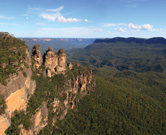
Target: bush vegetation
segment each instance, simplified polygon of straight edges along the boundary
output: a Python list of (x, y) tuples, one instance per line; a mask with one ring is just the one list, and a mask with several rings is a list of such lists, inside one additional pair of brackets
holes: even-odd
[[(16, 73), (16, 69), (20, 69), (20, 65), (23, 63), (26, 58), (26, 54), (27, 56), (25, 49), (26, 51), (27, 46), (26, 46), (24, 41), (18, 39), (6, 32), (0, 32), (0, 83), (4, 85), (6, 85), (7, 84), (6, 79), (11, 74)], [(27, 63), (25, 63), (25, 66), (28, 67)]]
[(3, 96), (0, 94), (0, 115), (5, 113), (5, 110), (7, 106), (6, 107), (6, 103)]
[(11, 126), (4, 132), (8, 135), (19, 135), (21, 130), (21, 128), (19, 126), (22, 124), (25, 129), (29, 129), (31, 125), (30, 119), (29, 115), (26, 115), (24, 111), (18, 111), (20, 112), (16, 111), (15, 110), (14, 117), (11, 118)]

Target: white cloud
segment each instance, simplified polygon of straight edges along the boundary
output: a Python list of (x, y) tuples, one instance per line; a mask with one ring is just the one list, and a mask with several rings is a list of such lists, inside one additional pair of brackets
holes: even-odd
[(126, 32), (128, 32), (123, 29), (123, 28), (119, 28), (119, 31), (124, 33)]
[(106, 27), (111, 27), (122, 26), (126, 26), (128, 24), (122, 23), (107, 23), (103, 25)]
[(81, 21), (81, 19), (73, 18), (66, 18), (59, 12), (65, 7), (62, 6), (56, 9), (48, 9), (44, 10), (48, 12), (46, 13), (42, 13), (38, 16), (49, 21), (64, 23), (68, 23), (77, 22)]
[(50, 21), (56, 21), (57, 18), (61, 16), (61, 14), (59, 13), (43, 13), (38, 16), (44, 19), (46, 19)]
[(107, 23), (102, 26), (104, 27), (114, 27), (115, 29), (115, 31), (121, 32), (125, 33), (123, 32), (130, 32), (128, 31), (133, 32), (137, 32), (141, 30), (146, 30), (152, 32), (158, 31), (158, 32), (162, 31), (159, 29), (155, 29), (154, 30), (153, 25), (149, 24), (135, 25), (137, 24), (129, 23), (130, 24), (122, 23)]
[(43, 13), (45, 14), (40, 14), (40, 17), (44, 19), (46, 19), (50, 21), (51, 21), (55, 22), (53, 21), (65, 23), (70, 22), (77, 22), (81, 21), (81, 19), (73, 18), (66, 18), (59, 13), (49, 13), (51, 14), (47, 13)]
[(60, 8), (54, 9), (48, 9), (45, 11), (55, 12), (59, 12), (65, 7), (63, 6), (58, 7)]
[(160, 31), (157, 29), (153, 29), (153, 26), (149, 24), (135, 25), (133, 23), (129, 23), (128, 26), (128, 28), (135, 31), (146, 30), (153, 32), (156, 31)]
[(117, 25), (113, 24), (109, 23), (110, 24), (105, 24), (106, 27), (112, 27)]
[(0, 19), (2, 19), (11, 20), (15, 18), (13, 17), (9, 17), (1, 15), (0, 14)]
[(153, 30), (153, 26), (149, 24), (143, 24), (142, 27), (143, 30), (147, 30), (152, 32), (154, 31), (158, 31), (160, 30), (154, 29)]
[(142, 28), (141, 27), (140, 25), (134, 25), (133, 23), (129, 23), (128, 26), (128, 28), (132, 30), (138, 31)]
[(88, 19), (84, 19), (85, 22), (89, 22), (89, 20)]
[(60, 22), (64, 22), (62, 23), (71, 22), (77, 22), (81, 21), (81, 19), (73, 18), (65, 18), (62, 16), (59, 17), (55, 19), (57, 20), (55, 21)]
[[(29, 8), (27, 9), (27, 13), (26, 15), (30, 16), (31, 14), (37, 16), (38, 16), (43, 19), (53, 22), (68, 23), (70, 23), (82, 21), (82, 19), (75, 18), (71, 17), (66, 18), (65, 16), (61, 14), (61, 10), (65, 9), (64, 8), (64, 6), (60, 6), (59, 8), (53, 9), (36, 8)], [(87, 22), (88, 21), (87, 19), (83, 20)]]
[(29, 19), (29, 17), (26, 17), (27, 22)]

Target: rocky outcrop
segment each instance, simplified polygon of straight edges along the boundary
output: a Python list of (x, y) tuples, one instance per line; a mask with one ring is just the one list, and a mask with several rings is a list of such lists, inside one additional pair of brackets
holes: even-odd
[(18, 126), (21, 128), (20, 135), (38, 135), (42, 128), (43, 128), (47, 125), (48, 121), (48, 114), (47, 103), (45, 102), (43, 102), (41, 107), (39, 108), (38, 109), (35, 114), (31, 117), (31, 128), (28, 130), (24, 129), (23, 125)]
[(33, 135), (37, 135), (40, 131), (41, 129), (47, 125), (48, 119), (48, 114), (47, 103), (43, 102), (42, 106), (40, 107), (36, 113), (36, 114), (31, 117), (32, 126), (31, 130), (36, 134)]
[(8, 118), (6, 114), (2, 114), (1, 116), (0, 114), (0, 135), (5, 135), (5, 130), (9, 127), (11, 122), (10, 123), (10, 118)]
[(39, 45), (35, 45), (32, 49), (32, 56), (34, 60), (34, 65), (37, 70), (42, 64), (43, 62), (42, 54), (41, 56), (40, 46)]
[(9, 127), (11, 122), (10, 120), (13, 115), (14, 111), (26, 110), (26, 108), (28, 101), (29, 97), (34, 93), (36, 85), (35, 81), (34, 81), (30, 78), (32, 77), (31, 64), (31, 56), (27, 48), (26, 52), (27, 56), (26, 55), (25, 62), (26, 62), (30, 65), (29, 66), (28, 68), (23, 65), (20, 67), (24, 69), (24, 70), (27, 75), (28, 76), (24, 76), (21, 70), (17, 72), (19, 73), (10, 75), (10, 76), (7, 80), (7, 85), (5, 86), (1, 84), (0, 85), (0, 92), (3, 96), (5, 100), (7, 107), (7, 108), (5, 111), (6, 113), (2, 115), (0, 115), (0, 125), (2, 124), (4, 128), (0, 128), (0, 135), (2, 134), (3, 135), (5, 130)]
[(58, 55), (54, 53), (53, 49), (50, 47), (49, 48), (46, 52), (43, 57), (44, 57), (44, 60), (45, 72), (48, 77), (54, 76), (52, 75), (55, 73), (55, 69), (58, 65)]
[(53, 50), (50, 46), (49, 48), (46, 52), (43, 57), (44, 57), (44, 60), (45, 72), (48, 77), (51, 77), (57, 74), (64, 74), (66, 70), (66, 54), (64, 50), (62, 49), (61, 49), (56, 53), (55, 54)]
[[(57, 119), (59, 119), (61, 120), (65, 118), (66, 114), (67, 114), (69, 109), (73, 109), (75, 106), (83, 96), (88, 94), (95, 89), (95, 83), (92, 82), (92, 71), (90, 70), (83, 73), (84, 72), (81, 72), (77, 75), (72, 78), (71, 78), (67, 81), (66, 82), (63, 87), (63, 91), (59, 91), (59, 96), (60, 94), (63, 98), (63, 101), (58, 100), (60, 99), (55, 98), (53, 103), (53, 107), (54, 113), (59, 114), (59, 118), (55, 117), (53, 121), (56, 122)], [(61, 115), (60, 113), (61, 111)]]

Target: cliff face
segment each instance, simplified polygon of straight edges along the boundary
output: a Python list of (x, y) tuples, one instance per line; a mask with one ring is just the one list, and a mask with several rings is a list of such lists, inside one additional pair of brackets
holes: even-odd
[[(94, 85), (92, 82), (92, 71), (88, 68), (84, 68), (78, 64), (72, 65), (70, 62), (67, 66), (66, 61), (66, 53), (62, 49), (55, 53), (51, 47), (46, 52), (42, 58), (40, 50), (40, 46), (35, 45), (32, 50), (32, 60), (30, 54), (27, 48), (25, 50), (26, 55), (23, 58), (22, 62), (19, 67), (16, 68), (18, 72), (9, 74), (9, 75), (6, 79), (7, 84), (5, 85), (0, 83), (0, 93), (3, 97), (6, 105), (5, 113), (0, 113), (0, 135), (10, 134), (13, 130), (17, 130), (20, 135), (36, 135), (38, 134), (47, 127), (51, 125), (56, 126), (56, 121), (59, 120), (64, 119), (69, 109), (73, 109), (79, 100), (85, 95), (90, 93), (94, 89)], [(43, 82), (35, 82), (41, 79), (36, 80), (32, 80), (32, 76), (40, 77), (44, 77), (48, 82), (52, 84), (47, 91), (46, 89), (40, 90), (39, 85)], [(41, 93), (46, 97), (38, 97), (43, 99), (38, 104), (37, 96)], [(17, 118), (15, 111), (19, 112), (24, 110), (24, 114)], [(20, 119), (20, 123), (15, 124), (11, 119)], [(33, 113), (27, 108), (33, 108), (37, 103), (37, 106)], [(7, 66), (7, 64), (0, 63), (0, 65), (3, 68)], [(23, 121), (29, 119), (29, 124), (26, 123)], [(25, 115), (24, 120), (21, 120), (20, 118), (24, 116)], [(20, 63), (14, 62), (13, 65)], [(0, 108), (4, 105), (0, 104)], [(34, 64), (32, 67), (32, 62)], [(31, 104), (28, 102), (32, 102)], [(31, 70), (34, 69), (34, 71)]]
[[(53, 104), (53, 109), (56, 114), (58, 114), (59, 117), (54, 117), (54, 122), (58, 119), (64, 119), (67, 113), (69, 108), (73, 109), (75, 106), (84, 95), (88, 94), (92, 91), (94, 90), (95, 86), (92, 82), (92, 72), (91, 70), (83, 73), (81, 72), (77, 75), (67, 80), (63, 86), (63, 91), (59, 91), (58, 95), (63, 95), (63, 100), (58, 100), (60, 99), (55, 98)], [(65, 105), (62, 108), (61, 104)], [(61, 111), (61, 115), (60, 113)]]
[(27, 48), (26, 51), (27, 56), (24, 60), (28, 63), (29, 67), (28, 68), (23, 65), (21, 65), (21, 69), (22, 67), (27, 75), (28, 76), (24, 76), (22, 72), (23, 71), (18, 71), (17, 74), (11, 74), (9, 78), (7, 78), (7, 85), (5, 86), (1, 84), (0, 85), (0, 92), (3, 96), (7, 106), (5, 113), (6, 114), (0, 115), (0, 125), (3, 125), (1, 126), (0, 127), (0, 134), (2, 134), (3, 135), (5, 130), (10, 126), (11, 122), (11, 118), (13, 115), (14, 111), (26, 110), (28, 100), (28, 96), (32, 95), (34, 93), (36, 85), (35, 81), (34, 81), (30, 78), (32, 77), (31, 64), (31, 56)]

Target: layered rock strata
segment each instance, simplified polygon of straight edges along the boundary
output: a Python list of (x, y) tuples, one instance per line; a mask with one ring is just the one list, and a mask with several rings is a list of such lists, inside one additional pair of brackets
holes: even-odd
[(25, 62), (27, 62), (29, 66), (28, 68), (23, 65), (20, 67), (24, 69), (24, 70), (27, 75), (28, 76), (24, 76), (22, 72), (20, 71), (19, 70), (17, 74), (12, 74), (7, 80), (7, 85), (5, 86), (1, 84), (0, 85), (0, 94), (2, 94), (5, 100), (7, 107), (6, 111), (5, 109), (5, 114), (1, 115), (0, 116), (0, 125), (3, 125), (1, 126), (0, 127), (0, 135), (4, 135), (4, 131), (10, 126), (11, 122), (11, 117), (12, 117), (14, 112), (16, 111), (25, 110), (26, 112), (26, 109), (29, 97), (34, 93), (36, 86), (36, 82), (31, 79), (32, 75), (31, 66), (32, 61), (31, 60), (31, 56), (27, 48), (26, 53), (27, 55), (25, 59)]

